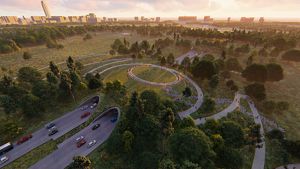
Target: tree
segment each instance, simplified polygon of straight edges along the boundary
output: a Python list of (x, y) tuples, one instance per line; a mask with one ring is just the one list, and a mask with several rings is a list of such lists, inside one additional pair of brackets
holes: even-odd
[(277, 103), (276, 108), (280, 111), (285, 111), (289, 109), (289, 103), (285, 101), (281, 101)]
[(42, 80), (35, 83), (32, 88), (32, 94), (40, 99), (40, 101), (43, 105), (44, 106), (49, 106), (56, 101), (56, 99), (58, 95), (57, 87), (54, 85), (45, 81)]
[(59, 78), (60, 74), (60, 72), (57, 66), (54, 62), (51, 61), (49, 66), (51, 71), (55, 76)]
[(259, 101), (261, 101), (265, 99), (266, 98), (266, 94), (264, 85), (262, 84), (256, 83), (252, 83), (254, 84), (251, 84), (245, 87), (245, 93), (249, 96)]
[(185, 128), (178, 131), (173, 134), (170, 138), (170, 151), (173, 157), (176, 161), (183, 161), (187, 160), (194, 163), (198, 163), (201, 167), (206, 167), (209, 162), (210, 164), (210, 160), (215, 156), (215, 154), (211, 148), (212, 145), (208, 137), (200, 130), (196, 128), (188, 127), (190, 128)]
[(76, 156), (73, 158), (73, 162), (66, 167), (66, 169), (90, 169), (91, 167), (91, 161), (89, 160), (90, 159), (84, 156)]
[(196, 125), (192, 117), (188, 116), (189, 117), (186, 117), (182, 120), (180, 122), (180, 126), (179, 124), (180, 128), (181, 128), (196, 127)]
[(57, 78), (52, 72), (48, 72), (46, 75), (47, 81), (52, 84), (57, 84), (58, 83), (58, 79)]
[(217, 156), (216, 163), (219, 168), (230, 169), (240, 169), (244, 162), (242, 155), (237, 150), (227, 147), (223, 147), (222, 149), (217, 152)]
[(116, 53), (116, 51), (114, 50), (110, 50), (109, 53), (110, 55), (114, 56)]
[(83, 40), (85, 41), (91, 39), (92, 39), (92, 35), (88, 33), (84, 36)]
[(159, 166), (158, 169), (176, 169), (176, 164), (170, 159), (164, 159), (159, 162)]
[(266, 66), (258, 64), (253, 64), (251, 65), (246, 67), (246, 69), (242, 72), (242, 76), (248, 80), (246, 81), (265, 82), (267, 80), (268, 74)]
[(215, 65), (210, 61), (203, 60), (199, 62), (196, 66), (192, 68), (192, 73), (194, 77), (202, 79), (209, 79), (216, 74), (217, 74), (217, 70)]
[(170, 53), (167, 58), (167, 62), (169, 65), (173, 65), (175, 61), (175, 58), (173, 54), (174, 53)]
[(185, 57), (182, 62), (181, 65), (186, 69), (184, 70), (188, 70), (189, 69), (191, 65), (191, 61), (189, 57)]
[(167, 62), (165, 58), (166, 57), (162, 57), (160, 63), (161, 66), (165, 66)]
[(68, 73), (67, 72), (63, 72), (61, 75), (60, 83), (59, 86), (62, 91), (64, 91), (66, 95), (72, 96), (72, 97), (75, 103), (76, 101), (76, 100), (72, 90), (72, 80), (70, 78)]
[(112, 49), (116, 51), (118, 51), (120, 46), (123, 45), (123, 44), (120, 39), (115, 39), (115, 40), (111, 46)]
[(205, 96), (203, 104), (201, 108), (201, 110), (205, 111), (203, 112), (206, 113), (212, 113), (215, 109), (215, 102), (212, 98)]
[(76, 69), (76, 67), (75, 62), (71, 56), (69, 56), (66, 62), (67, 64), (67, 66), (70, 72), (73, 71), (77, 70)]
[(224, 60), (226, 59), (226, 51), (224, 49), (221, 54), (221, 59)]
[(28, 52), (24, 52), (23, 55), (23, 59), (26, 60), (33, 58), (32, 57), (32, 55)]
[(242, 128), (238, 123), (231, 121), (226, 121), (222, 123), (221, 122), (220, 129), (220, 133), (222, 137), (225, 141), (225, 145), (232, 147), (237, 148), (241, 147), (244, 143), (244, 132)]
[(175, 117), (173, 112), (172, 109), (168, 108), (167, 109), (163, 111), (162, 115), (161, 124), (163, 132), (164, 135), (166, 136), (170, 136), (174, 131), (173, 122), (175, 121)]
[(157, 94), (157, 93), (152, 90), (146, 90), (141, 93), (140, 98), (143, 102), (144, 106), (144, 111), (150, 114), (157, 115), (159, 111), (160, 106), (161, 108), (160, 102), (161, 104), (160, 98)]
[(202, 167), (201, 167), (196, 163), (191, 162), (187, 160), (186, 159), (180, 167), (180, 169), (202, 169)]
[(263, 104), (264, 112), (267, 113), (273, 113), (276, 109), (276, 102), (272, 101), (264, 101)]
[(102, 81), (94, 77), (90, 79), (88, 84), (88, 88), (92, 90), (97, 89), (99, 89), (103, 87), (103, 85)]
[(218, 86), (219, 82), (219, 76), (218, 75), (215, 75), (210, 79), (209, 83), (210, 87), (214, 89)]
[(133, 147), (134, 136), (133, 133), (127, 130), (127, 131), (124, 132), (122, 136), (122, 140), (124, 145), (123, 148), (124, 152), (129, 153), (132, 151)]
[(183, 95), (186, 97), (190, 97), (192, 95), (192, 91), (190, 87), (186, 87), (184, 91), (183, 90)]
[(41, 104), (40, 103), (40, 99), (37, 97), (31, 94), (27, 94), (21, 98), (20, 101), (20, 106), (23, 112), (27, 117), (32, 117), (41, 115), (40, 114), (42, 110), (43, 112), (43, 108)]
[(32, 84), (33, 84), (38, 81), (41, 80), (42, 80), (42, 76), (40, 72), (36, 69), (31, 67), (21, 67), (23, 68), (19, 69), (18, 73), (17, 77), (18, 75), (18, 81), (21, 82), (28, 82)]
[(81, 70), (85, 67), (84, 66), (81, 62), (77, 61), (76, 60), (75, 65), (76, 70)]
[(8, 114), (15, 113), (17, 109), (17, 105), (14, 99), (9, 96), (5, 95), (3, 96), (1, 96), (0, 99), (0, 103), (1, 107), (3, 107), (5, 113)]
[(148, 41), (147, 40), (143, 40), (140, 45), (140, 49), (142, 49), (147, 53), (150, 48), (150, 45)]
[(0, 82), (0, 92), (4, 93), (8, 93), (6, 92), (10, 89), (9, 88), (13, 86), (14, 84), (12, 77), (8, 76), (9, 75), (4, 75)]
[(74, 89), (80, 86), (81, 82), (82, 82), (81, 78), (77, 72), (78, 71), (70, 71), (69, 76), (71, 81), (72, 87), (72, 89)]
[(267, 73), (267, 80), (270, 81), (274, 82), (275, 81), (279, 81), (283, 79), (283, 70), (281, 66), (278, 64), (273, 63), (266, 65)]
[(229, 71), (235, 71), (239, 72), (242, 71), (243, 68), (242, 67), (239, 62), (236, 58), (230, 58), (226, 60), (225, 63), (225, 68)]
[(300, 62), (300, 50), (292, 49), (294, 50), (290, 50), (286, 52), (282, 55), (282, 60), (291, 61)]

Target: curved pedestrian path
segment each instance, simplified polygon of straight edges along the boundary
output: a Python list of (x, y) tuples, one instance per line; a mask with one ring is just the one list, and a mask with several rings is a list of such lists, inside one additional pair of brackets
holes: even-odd
[[(103, 74), (106, 72), (116, 68), (130, 66), (141, 66), (145, 65), (152, 66), (160, 68), (165, 68), (169, 70), (171, 72), (180, 76), (185, 79), (190, 83), (193, 85), (197, 92), (197, 100), (195, 104), (193, 106), (186, 110), (178, 113), (179, 117), (182, 119), (188, 116), (194, 112), (199, 108), (200, 108), (203, 102), (203, 93), (200, 87), (190, 78), (182, 73), (175, 70), (160, 66), (152, 64), (138, 63), (124, 63), (126, 64), (115, 65), (111, 67), (105, 69), (100, 72), (97, 73), (102, 74)], [(99, 70), (96, 68), (92, 70), (94, 71), (90, 71), (90, 73)], [(99, 69), (101, 68), (103, 67), (99, 67)]]
[(300, 169), (300, 164), (288, 164), (288, 165), (278, 167), (275, 169)]
[(155, 65), (148, 65), (146, 66), (157, 68), (159, 68), (166, 71), (171, 73), (172, 75), (176, 77), (176, 80), (171, 82), (161, 83), (157, 82), (153, 82), (145, 80), (137, 76), (133, 73), (134, 68), (138, 67), (136, 66), (132, 67), (128, 69), (128, 73), (129, 77), (130, 77), (135, 80), (145, 84), (156, 86), (171, 86), (176, 84), (180, 82), (181, 81), (181, 77), (177, 74), (172, 71), (168, 68)]

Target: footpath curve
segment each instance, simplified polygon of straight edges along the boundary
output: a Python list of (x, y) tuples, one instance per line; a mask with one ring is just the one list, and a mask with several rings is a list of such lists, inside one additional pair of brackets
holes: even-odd
[[(240, 99), (246, 99), (252, 112), (253, 117), (255, 123), (260, 125), (261, 126), (260, 131), (260, 133), (262, 137), (262, 143), (259, 144), (262, 145), (262, 148), (256, 148), (255, 151), (254, 159), (252, 165), (252, 169), (264, 169), (265, 161), (265, 155), (266, 151), (263, 126), (261, 118), (254, 104), (247, 95), (243, 95), (238, 93), (236, 93), (234, 100), (227, 108), (220, 112), (209, 117), (196, 119), (195, 122), (196, 125), (200, 125), (205, 123), (207, 119), (215, 119), (217, 120), (223, 117), (225, 117), (231, 112), (232, 112), (239, 107), (240, 103)], [(165, 68), (168, 69), (172, 72), (177, 74), (186, 80), (193, 85), (197, 92), (197, 101), (193, 106), (186, 110), (178, 113), (179, 117), (182, 119), (188, 116), (198, 110), (201, 106), (203, 102), (203, 93), (200, 87), (190, 78), (184, 74), (173, 69)], [(97, 73), (102, 74), (110, 70), (121, 67), (130, 66), (152, 65), (154, 64), (134, 63), (129, 63), (127, 64), (116, 65), (105, 69)], [(101, 68), (102, 67), (98, 67), (98, 68), (93, 69), (93, 72)], [(153, 65), (160, 68), (163, 66)], [(136, 78), (137, 81), (142, 82), (141, 80), (137, 79)], [(90, 73), (92, 73), (91, 70)]]

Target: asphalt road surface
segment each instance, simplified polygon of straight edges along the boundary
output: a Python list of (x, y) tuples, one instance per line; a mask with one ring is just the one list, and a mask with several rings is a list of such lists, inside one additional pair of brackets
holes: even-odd
[[(19, 145), (17, 145), (15, 141), (14, 145), (14, 149), (13, 149), (5, 154), (3, 154), (9, 158), (9, 159), (10, 160), (3, 164), (0, 164), (0, 168), (1, 168), (17, 159), (30, 151), (47, 142), (51, 140), (55, 140), (88, 120), (90, 116), (86, 118), (82, 119), (81, 120), (81, 115), (85, 112), (89, 112), (93, 113), (95, 109), (96, 108), (92, 109), (89, 107), (93, 104), (92, 99), (90, 99), (84, 103), (76, 109), (53, 121), (52, 121), (56, 126), (59, 132), (51, 136), (48, 136), (48, 130), (44, 127), (33, 133), (32, 134), (33, 137), (27, 141)], [(85, 110), (81, 110), (81, 106), (83, 106), (84, 105), (88, 105), (88, 108)], [(99, 103), (99, 96), (96, 96), (97, 100)]]
[[(111, 122), (111, 119), (119, 117), (121, 111), (117, 108), (112, 108), (107, 110), (92, 123), (88, 126), (59, 145), (58, 144), (58, 149), (29, 168), (32, 169), (63, 169), (71, 163), (74, 156), (86, 156), (103, 143), (110, 135), (118, 122)], [(86, 141), (84, 145), (77, 149), (76, 138), (83, 136)], [(88, 143), (93, 140), (97, 141), (95, 145), (89, 148)], [(100, 123), (101, 125), (97, 130), (92, 130), (92, 127), (96, 124)]]

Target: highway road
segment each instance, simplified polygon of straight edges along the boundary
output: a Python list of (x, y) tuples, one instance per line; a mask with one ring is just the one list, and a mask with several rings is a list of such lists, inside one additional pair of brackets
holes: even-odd
[[(109, 109), (102, 113), (102, 115), (97, 118), (88, 126), (76, 134), (69, 138), (59, 145), (57, 150), (52, 153), (29, 168), (32, 169), (63, 169), (71, 163), (74, 156), (86, 156), (103, 143), (110, 135), (118, 122), (111, 122), (112, 119), (117, 117), (119, 120), (120, 112), (119, 108), (115, 107)], [(79, 148), (77, 148), (76, 143), (76, 138), (81, 137), (79, 136), (83, 136), (86, 141), (88, 142)], [(90, 148), (88, 148), (88, 143), (93, 140), (97, 140), (96, 144)], [(97, 130), (92, 130), (92, 127), (96, 124), (102, 124)]]
[(175, 63), (179, 64), (179, 66), (186, 57), (190, 58), (191, 61), (194, 57), (198, 56), (200, 59), (208, 53), (202, 52), (200, 54), (196, 51), (194, 50), (190, 50), (190, 51), (180, 56), (175, 59)]
[[(81, 115), (85, 112), (89, 112), (93, 113), (96, 109), (95, 108), (91, 109), (90, 106), (93, 104), (94, 98), (97, 103), (99, 103), (100, 96), (96, 96), (81, 104), (79, 107), (72, 111), (57, 119), (53, 121), (52, 121), (56, 126), (59, 132), (55, 134), (52, 136), (48, 136), (48, 131), (45, 127), (40, 129), (33, 133), (32, 134), (33, 137), (27, 141), (22, 144), (18, 145), (14, 142), (14, 149), (5, 154), (9, 159), (10, 160), (3, 164), (0, 164), (0, 168), (1, 168), (17, 159), (35, 148), (51, 140), (55, 140), (88, 120), (90, 116), (86, 118), (82, 119), (81, 120)], [(80, 108), (85, 105), (88, 105), (88, 108), (85, 110), (81, 110)]]

